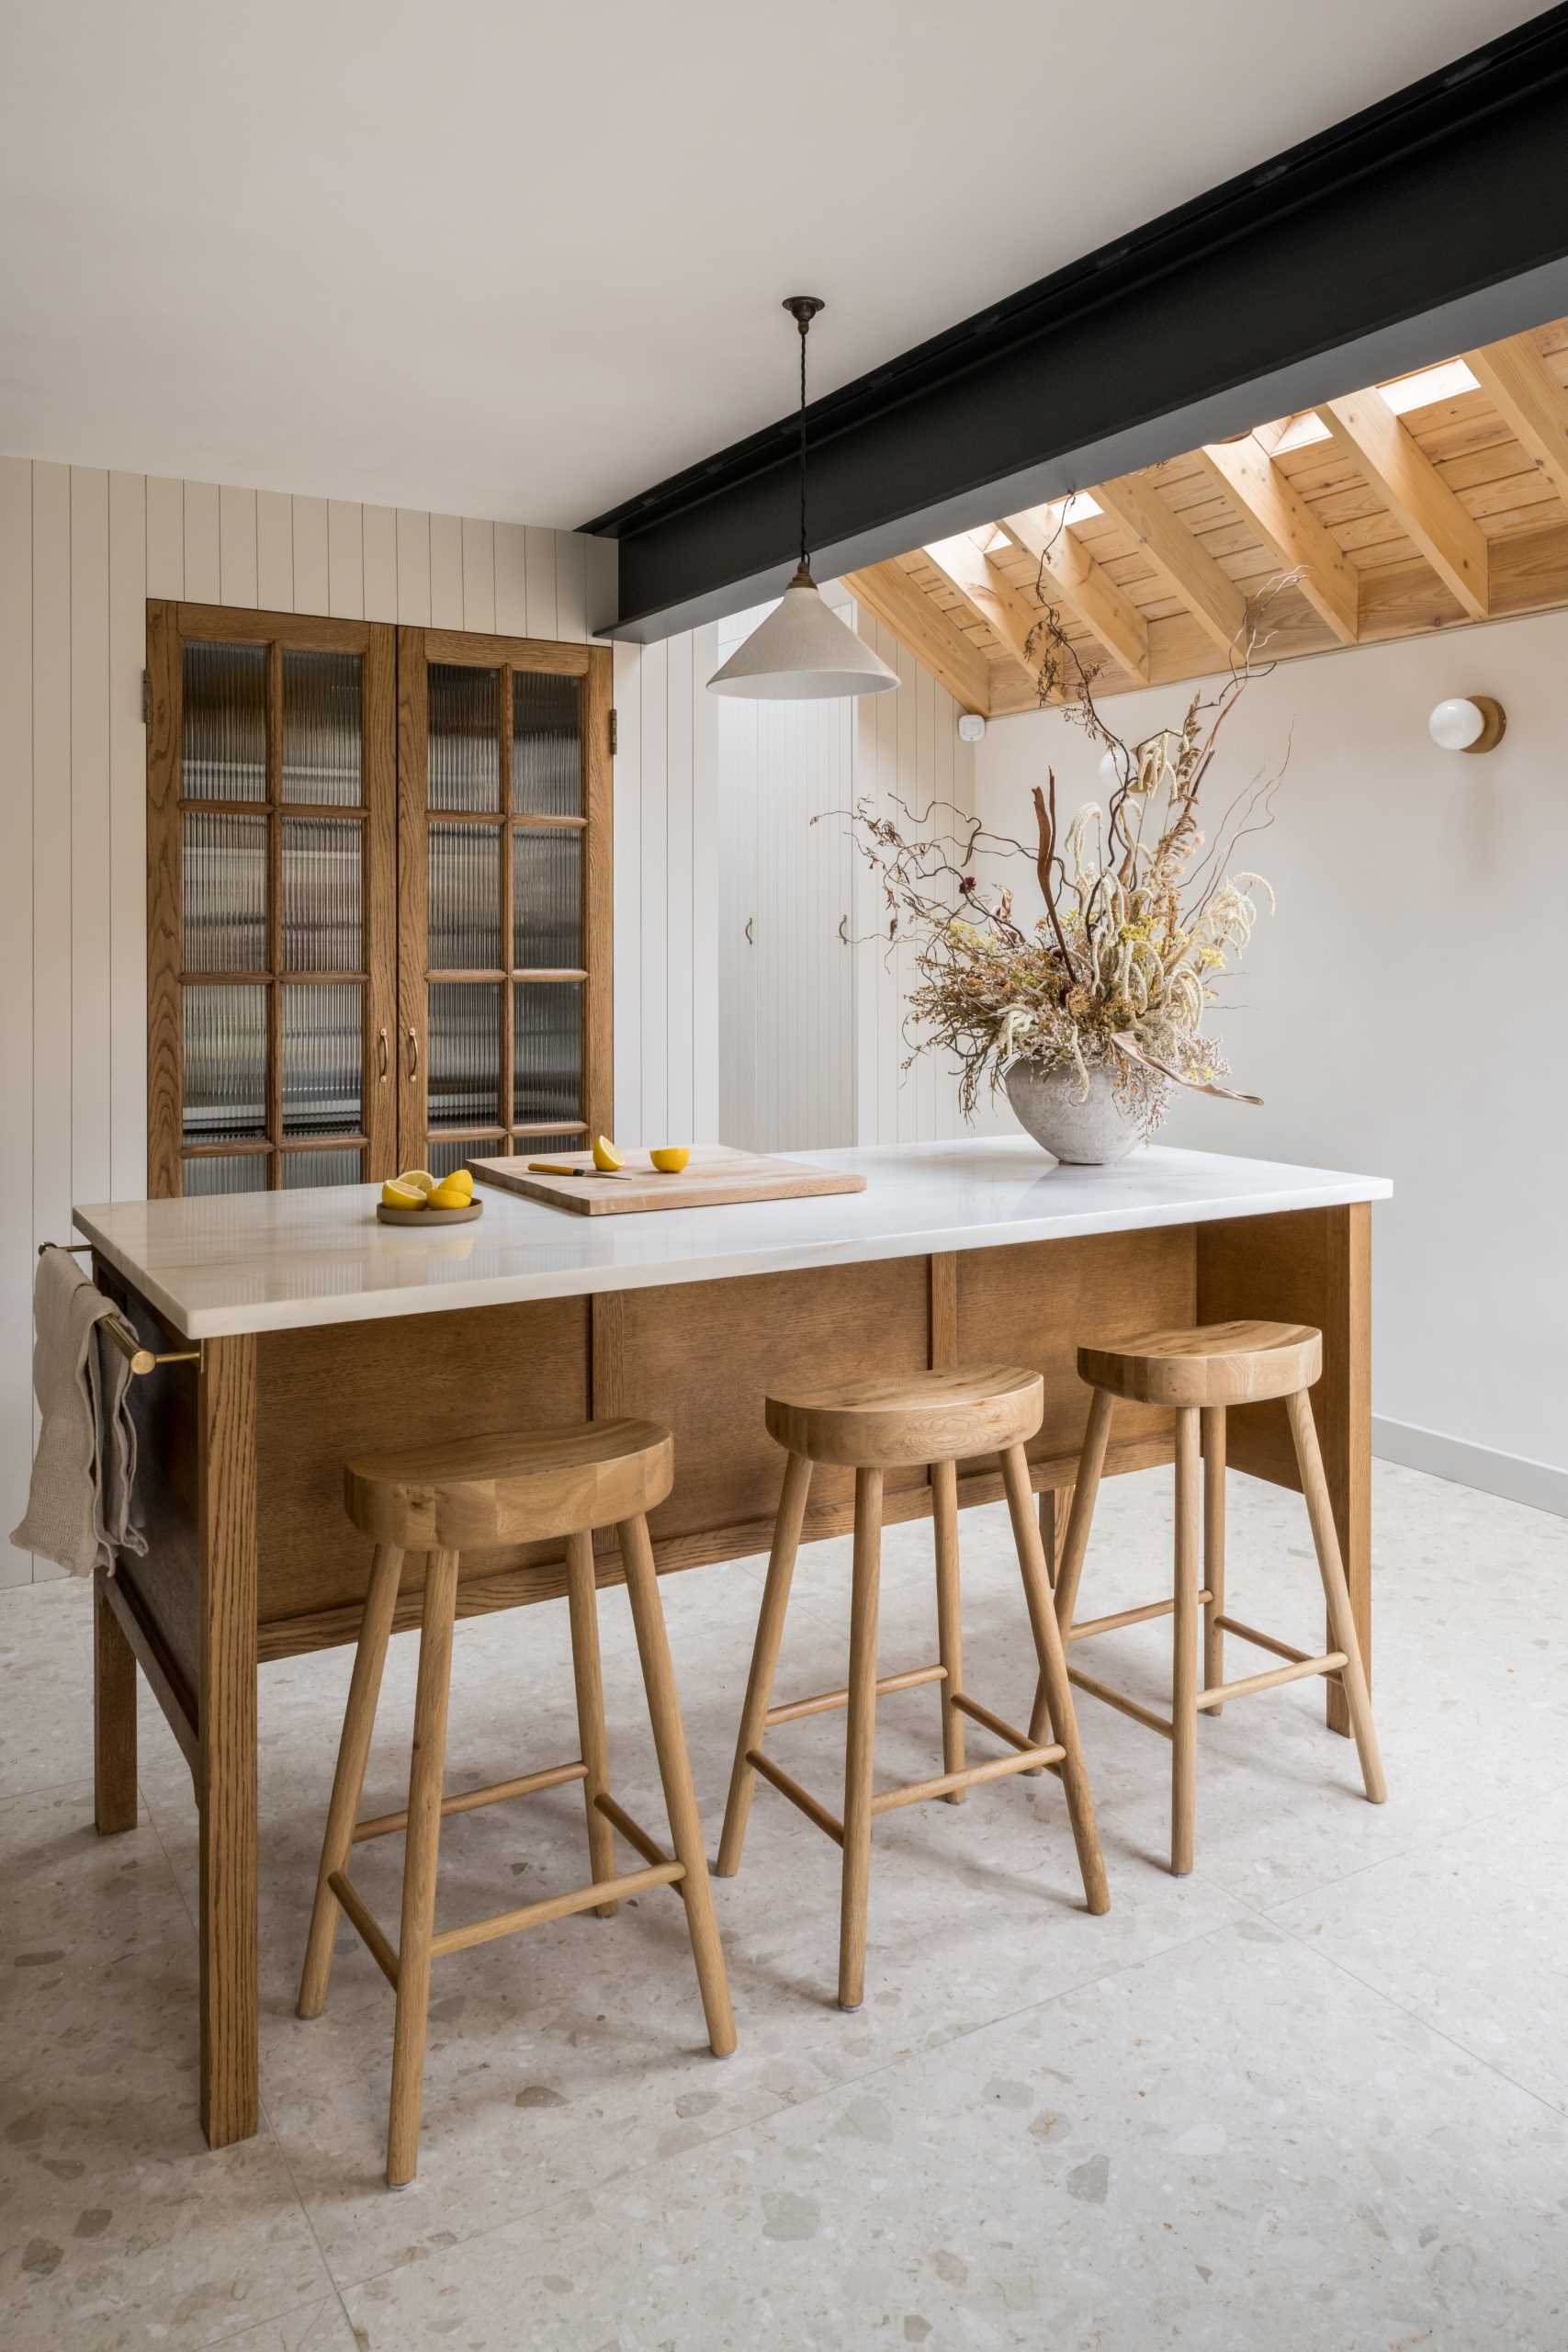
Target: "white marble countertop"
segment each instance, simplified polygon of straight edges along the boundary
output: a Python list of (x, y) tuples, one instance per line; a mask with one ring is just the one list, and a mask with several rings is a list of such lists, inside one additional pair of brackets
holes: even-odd
[(481, 1185), (484, 1217), (438, 1233), (378, 1224), (376, 1185), (77, 1207), (73, 1223), (179, 1332), (193, 1340), (664, 1284), (1371, 1201), (1390, 1196), (1392, 1185), (1381, 1178), (1151, 1146), (1109, 1169), (1059, 1166), (1023, 1136), (791, 1156), (866, 1176), (864, 1193), (607, 1217), (583, 1217)]

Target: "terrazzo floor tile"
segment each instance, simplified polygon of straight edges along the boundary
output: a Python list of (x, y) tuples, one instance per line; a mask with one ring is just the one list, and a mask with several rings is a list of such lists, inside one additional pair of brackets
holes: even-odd
[(214, 2154), (197, 2127), (195, 2035), (196, 1949), (189, 1918), (150, 1826), (102, 1841), (91, 1827), (91, 1786), (78, 1782), (0, 1805), (0, 1880), (7, 1892), (0, 1935), (0, 2336), (8, 2352), (126, 2352), (153, 2346), (197, 2347), (325, 2297), (333, 2284), (271, 2134)]
[[(1542, 2346), (1561, 2342), (1566, 2214), (1551, 1973), (1568, 1933), (1558, 1840), (1568, 1702), (1556, 1661), (1568, 1636), (1568, 1528), (1542, 1515), (1378, 1464), (1378, 1705), (1393, 1801), (1365, 1805), (1350, 1744), (1326, 1736), (1316, 1688), (1269, 1694), (1203, 1726), (1196, 1874), (1167, 1873), (1168, 1751), (1087, 1698), (1079, 1706), (1112, 1890), (1111, 1914), (1087, 1916), (1059, 1783), (1021, 1778), (881, 1819), (874, 1849), (867, 2003), (853, 2018), (835, 2006), (839, 1854), (773, 1790), (758, 1788), (743, 1871), (715, 1885), (741, 2041), (728, 2062), (707, 2053), (679, 1899), (664, 1894), (450, 1957), (436, 1974), (419, 2181), (395, 2197), (381, 2183), (393, 2001), (368, 1955), (345, 1928), (326, 2016), (304, 2024), (292, 2005), (352, 1654), (342, 1648), (271, 1666), (260, 1680), (263, 2135), (209, 2155), (195, 2123), (196, 1813), (185, 1762), (145, 1696), (139, 1772), (148, 1821), (108, 1842), (91, 1833), (90, 1594), (73, 1583), (13, 1595), (0, 1781), (0, 1870), (27, 1889), (22, 1967), (0, 1966), (7, 2076), (0, 2155), (0, 2343), (77, 2352), (247, 2344), (256, 2352), (435, 2344), (697, 2352), (731, 2344), (1145, 2346)], [(560, 1604), (468, 1622), (457, 1636), (448, 1786), (473, 1786), (577, 1751), (566, 1611)], [(666, 1578), (661, 1588), (710, 1853), (716, 1851), (765, 1561), (754, 1558)], [(584, 1877), (581, 1799), (571, 1787), (446, 1824), (439, 1923), (477, 1917)], [(1034, 1671), (1005, 1510), (964, 1514), (966, 1685), (1015, 1721), (1027, 1718)], [(1234, 1605), (1256, 1623), (1315, 1639), (1317, 1583), (1298, 1499), (1241, 1478), (1233, 1487)], [(1105, 1487), (1085, 1596), (1096, 1611), (1154, 1597), (1169, 1584), (1169, 1475), (1150, 1472)], [(838, 1539), (803, 1551), (776, 1696), (842, 1683), (851, 1546)], [(666, 1827), (625, 1592), (607, 1589), (600, 1611), (615, 1785), (660, 1838)], [(930, 1529), (886, 1532), (882, 1670), (935, 1656)], [(364, 1810), (404, 1802), (417, 1641), (392, 1644)], [(938, 1695), (922, 1688), (878, 1710), (879, 1783), (939, 1769)], [(842, 1714), (778, 1727), (769, 1747), (837, 1812), (841, 1803)], [(1095, 1671), (1163, 1700), (1168, 1629), (1156, 1623), (1097, 1644)], [(358, 1848), (354, 1871), (383, 1921), (396, 1922), (400, 1839)]]
[(359, 2340), (338, 2297), (334, 2294), (321, 2302), (235, 2335), (218, 2338), (203, 2352), (214, 2352), (220, 2344), (225, 2352), (360, 2352)]
[(1568, 2191), (1568, 2124), (1268, 1925), (1251, 1921), (964, 2038), (696, 2152), (344, 2293), (367, 2352), (449, 2336), (471, 2351), (738, 2352), (774, 2341), (813, 2352), (885, 2345), (1096, 2351), (1160, 2343), (1202, 2347), (1466, 2352), (1493, 2340), (1517, 2352), (1557, 2352), (1567, 2321), (1562, 2220)]
[(1317, 1893), (1278, 1906), (1269, 1914), (1280, 1925), (1519, 2084), (1568, 2113), (1568, 1942), (1563, 1890), (1568, 1886), (1568, 1784), (1521, 1814), (1506, 1808), (1484, 1822)]

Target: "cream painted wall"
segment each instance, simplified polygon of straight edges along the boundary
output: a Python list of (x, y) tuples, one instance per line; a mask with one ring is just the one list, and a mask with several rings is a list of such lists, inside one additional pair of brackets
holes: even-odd
[[(140, 1196), (145, 1182), (145, 732), (140, 713), (147, 596), (582, 640), (614, 616), (615, 548), (567, 532), (0, 457), (0, 1585), (29, 1580), (31, 1563), (3, 1540), (22, 1515), (31, 1449), (30, 1290), (36, 1244), (69, 1237), (72, 1203)], [(703, 684), (716, 661), (713, 628), (651, 648), (615, 648), (621, 750), (615, 771), (616, 1125), (627, 1137), (712, 1133), (716, 1125), (716, 729)]]
[[(1568, 975), (1562, 886), (1568, 865), (1568, 616), (1552, 615), (1284, 665), (1254, 684), (1233, 718), (1207, 795), (1212, 809), (1291, 748), (1274, 829), (1247, 844), (1246, 862), (1269, 875), (1279, 895), (1278, 917), (1264, 922), (1218, 1022), (1240, 1085), (1267, 1098), (1262, 1111), (1183, 1097), (1166, 1133), (1188, 1146), (1376, 1172), (1393, 1179), (1395, 1198), (1374, 1213), (1374, 1405), (1379, 1452), (1547, 1508), (1568, 1511), (1568, 1251), (1563, 1234), (1564, 1167), (1568, 1162)], [(1029, 786), (1054, 763), (1066, 811), (1100, 796), (1085, 738), (1055, 712), (993, 722), (977, 761), (979, 800), (993, 826), (1026, 832)], [(1444, 754), (1428, 742), (1426, 714), (1443, 696), (1494, 694), (1509, 713), (1505, 743), (1484, 758)], [(1180, 713), (1181, 690), (1158, 690), (1107, 703), (1110, 721), (1131, 738)]]

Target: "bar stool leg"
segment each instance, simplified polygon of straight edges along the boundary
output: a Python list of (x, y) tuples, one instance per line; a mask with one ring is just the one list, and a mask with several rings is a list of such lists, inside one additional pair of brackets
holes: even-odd
[(1175, 1574), (1172, 1690), (1172, 1787), (1171, 1869), (1174, 1875), (1191, 1871), (1194, 1848), (1199, 1623), (1200, 1408), (1189, 1407), (1177, 1409), (1175, 1455)]
[[(1006, 1449), (999, 1457), (1015, 1544), (1040, 1669), (1036, 1713), (1046, 1716), (1041, 1734), (1048, 1733), (1065, 1750), (1060, 1767), (1089, 1911), (1103, 1915), (1111, 1904), (1090, 1788), (1082, 1758), (1061, 1631), (1053, 1604), (1032, 1496), (1026, 1457), (1021, 1444)], [(1092, 1510), (1092, 1494), (1080, 1486), (1073, 1506), (1076, 1523), (1080, 1504)]]
[[(1077, 1479), (1072, 1491), (1060, 1561), (1054, 1580), (1055, 1611), (1064, 1645), (1069, 1635), (1107, 1448), (1112, 1412), (1112, 1399), (1107, 1392), (1096, 1388), (1092, 1394)], [(1030, 1727), (1032, 1742), (1043, 1745), (1050, 1736), (1051, 1716), (1043, 1677), (1038, 1682)]]
[[(936, 1568), (939, 1658), (946, 1672), (941, 1685), (943, 1772), (962, 1771), (965, 1763), (964, 1717), (953, 1701), (963, 1690), (963, 1658), (956, 1476), (954, 1462), (931, 1464)], [(966, 1792), (954, 1789), (945, 1798), (951, 1805), (962, 1803)]]
[(416, 2172), (427, 2018), (453, 1635), (459, 1555), (437, 1550), (427, 1556), (414, 1719), (403, 1881), (386, 2177), (390, 2188), (408, 2184)]
[(1304, 1390), (1285, 1398), (1322, 1579), (1334, 1646), (1347, 1655), (1341, 1677), (1369, 1802), (1384, 1803), (1387, 1792), (1357, 1631), (1350, 1601), (1310, 1399)]
[(863, 2002), (871, 1846), (876, 1694), (881, 1527), (884, 1480), (881, 1469), (856, 1468), (855, 1482), (852, 1584), (849, 1670), (838, 2006), (848, 2011), (858, 2009)]
[(792, 1453), (788, 1457), (775, 1525), (716, 1870), (718, 1875), (730, 1876), (739, 1871), (756, 1776), (747, 1758), (762, 1742), (813, 1467), (807, 1457)]
[(398, 1547), (380, 1545), (375, 1551), (341, 1737), (297, 2007), (299, 2016), (308, 2019), (321, 2015), (326, 2000), (340, 1906), (328, 1883), (330, 1873), (344, 1871), (350, 1855), (404, 1556)]
[[(1224, 1634), (1217, 1622), (1225, 1611), (1225, 1546), (1226, 1412), (1222, 1407), (1201, 1408), (1201, 1432), (1203, 1464), (1203, 1585), (1211, 1596), (1204, 1606), (1202, 1683), (1205, 1689), (1220, 1686), (1224, 1680)], [(1209, 1712), (1216, 1718), (1224, 1710), (1217, 1706)]]
[(618, 1533), (674, 1852), (685, 1873), (680, 1883), (712, 2052), (727, 2057), (736, 2046), (736, 2032), (683, 1728), (646, 1518), (640, 1515), (619, 1524)]
[[(591, 1531), (570, 1533), (566, 1540), (569, 1577), (569, 1604), (581, 1756), (586, 1769), (584, 1790), (591, 1877), (596, 1883), (615, 1876), (614, 1829), (596, 1802), (601, 1795), (609, 1795), (607, 1736), (604, 1719), (592, 1536)], [(595, 1906), (597, 1917), (615, 1917), (619, 1905), (611, 1902)]]

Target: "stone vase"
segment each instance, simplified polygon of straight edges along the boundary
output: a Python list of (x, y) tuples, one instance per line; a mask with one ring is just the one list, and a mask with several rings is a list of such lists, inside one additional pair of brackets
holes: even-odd
[(1108, 1165), (1122, 1159), (1143, 1138), (1142, 1119), (1124, 1109), (1114, 1098), (1111, 1072), (1102, 1066), (1089, 1069), (1088, 1096), (1082, 1093), (1082, 1080), (1072, 1065), (1043, 1071), (1038, 1064), (1021, 1058), (1010, 1063), (1003, 1077), (1011, 1110), (1025, 1132), (1055, 1159), (1071, 1165)]

